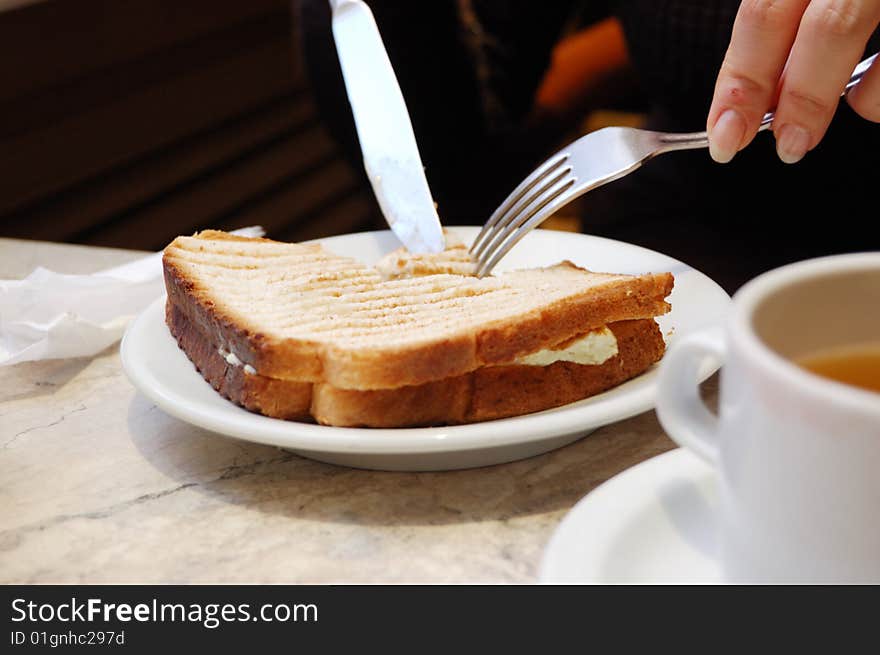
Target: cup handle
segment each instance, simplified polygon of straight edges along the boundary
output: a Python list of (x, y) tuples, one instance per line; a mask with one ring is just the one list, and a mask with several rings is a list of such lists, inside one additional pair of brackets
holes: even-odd
[(686, 336), (673, 345), (662, 360), (658, 375), (658, 385), (656, 411), (660, 422), (667, 434), (679, 445), (687, 448), (711, 465), (717, 465), (719, 458), (718, 417), (706, 407), (699, 395), (698, 381), (700, 368), (708, 356), (723, 362), (726, 354), (726, 347), (722, 330), (717, 328)]

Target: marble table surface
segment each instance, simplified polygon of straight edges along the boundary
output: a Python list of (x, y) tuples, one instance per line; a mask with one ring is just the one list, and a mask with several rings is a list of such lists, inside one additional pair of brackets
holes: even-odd
[[(117, 345), (94, 357), (25, 363), (0, 369), (0, 583), (530, 583), (536, 580), (542, 552), (561, 519), (588, 491), (630, 466), (674, 447), (651, 411), (600, 429), (576, 443), (543, 455), (503, 465), (449, 472), (409, 473), (356, 470), (311, 461), (278, 449), (215, 435), (166, 415), (131, 386), (121, 368)], [(141, 256), (138, 252), (0, 238), (0, 278), (22, 278), (38, 264), (61, 272), (87, 273)], [(714, 377), (707, 384), (707, 397), (716, 396)]]

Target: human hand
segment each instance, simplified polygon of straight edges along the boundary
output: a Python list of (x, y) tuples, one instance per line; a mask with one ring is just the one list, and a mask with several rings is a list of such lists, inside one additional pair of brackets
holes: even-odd
[[(835, 112), (841, 94), (880, 19), (880, 0), (743, 0), (736, 18), (730, 44), (719, 74), (707, 122), (711, 156), (717, 162), (726, 163), (754, 138), (764, 114), (775, 106), (775, 116), (772, 126), (780, 160), (794, 164), (821, 141)], [(880, 122), (880, 65), (874, 64), (847, 97), (848, 102), (857, 113), (871, 121)]]

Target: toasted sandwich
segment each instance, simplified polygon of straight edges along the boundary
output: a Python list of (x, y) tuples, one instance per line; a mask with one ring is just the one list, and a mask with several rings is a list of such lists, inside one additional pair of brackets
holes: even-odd
[(637, 276), (590, 272), (566, 261), (550, 267), (513, 271), (480, 279), (472, 276), (460, 244), (453, 240), (445, 254), (414, 259), (394, 252), (376, 268), (330, 252), (316, 244), (297, 244), (204, 231), (191, 237), (178, 237), (165, 250), (163, 260), (167, 296), (166, 321), (177, 342), (206, 380), (222, 395), (249, 410), (277, 418), (339, 426), (404, 427), (467, 423), (520, 415), (556, 407), (595, 395), (643, 372), (662, 357), (666, 345), (654, 317), (668, 312), (673, 280), (671, 273), (653, 273)]

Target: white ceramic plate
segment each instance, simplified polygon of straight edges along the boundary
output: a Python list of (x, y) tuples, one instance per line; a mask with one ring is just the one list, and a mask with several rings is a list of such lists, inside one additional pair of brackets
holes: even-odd
[(538, 580), (546, 584), (717, 584), (722, 580), (716, 558), (716, 523), (717, 495), (715, 474), (711, 468), (686, 450), (676, 449), (631, 467), (598, 487), (577, 503), (560, 524), (546, 547)]
[[(217, 394), (195, 369), (164, 325), (164, 299), (160, 299), (131, 323), (122, 341), (121, 352), (124, 369), (135, 386), (166, 412), (182, 420), (222, 434), (285, 448), (310, 458), (354, 467), (393, 470), (441, 470), (490, 465), (536, 455), (575, 441), (596, 428), (653, 408), (657, 367), (607, 392), (566, 406), (521, 417), (450, 427), (406, 429), (365, 429), (339, 428), (267, 418), (240, 408)], [(693, 330), (721, 324), (730, 297), (708, 277), (674, 259), (646, 249), (616, 241), (559, 231), (537, 230), (529, 234), (504, 260), (497, 270), (550, 265), (566, 259), (592, 270), (632, 274), (669, 271), (675, 275), (675, 287), (671, 296), (672, 312), (658, 320), (668, 343)], [(331, 251), (372, 263), (400, 245), (390, 230), (347, 235), (320, 240)], [(468, 244), (476, 236), (477, 228), (451, 228)], [(715, 369), (706, 369), (706, 377)]]

